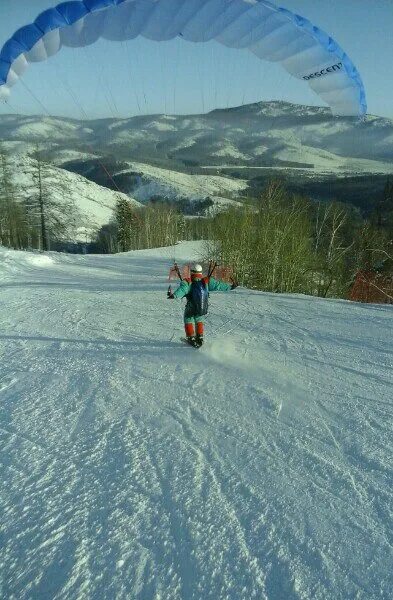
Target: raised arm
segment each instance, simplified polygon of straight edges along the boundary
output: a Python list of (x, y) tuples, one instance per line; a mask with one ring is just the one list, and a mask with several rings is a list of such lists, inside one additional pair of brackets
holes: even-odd
[(219, 280), (217, 280), (213, 277), (210, 277), (208, 283), (209, 291), (225, 291), (223, 292), (229, 291), (232, 289), (234, 289), (233, 285), (224, 282)]
[(189, 291), (190, 283), (186, 280), (182, 280), (182, 281), (179, 286), (173, 293), (171, 297), (172, 298), (179, 299), (177, 298), (182, 298), (187, 295), (188, 291)]

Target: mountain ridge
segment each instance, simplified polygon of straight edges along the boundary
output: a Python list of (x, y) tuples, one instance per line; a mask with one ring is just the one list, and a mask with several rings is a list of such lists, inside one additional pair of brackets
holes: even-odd
[[(61, 117), (10, 115), (0, 116), (0, 137), (5, 141), (37, 142), (47, 144), (49, 134), (53, 146), (74, 144), (78, 148), (93, 144), (96, 150), (108, 152), (115, 151), (125, 158), (147, 162), (151, 159), (160, 160), (168, 166), (172, 163), (186, 164), (191, 160), (199, 166), (204, 162), (220, 165), (224, 158), (250, 165), (262, 164), (264, 159), (274, 164), (283, 159), (279, 146), (322, 150), (327, 151), (339, 158), (375, 160), (382, 163), (393, 158), (393, 121), (383, 117), (369, 116), (362, 120), (352, 118), (332, 117), (328, 108), (293, 104), (281, 101), (271, 101), (214, 110), (206, 114), (182, 115), (155, 114), (134, 116), (126, 118), (112, 118), (81, 120)], [(222, 152), (217, 157), (217, 146)], [(314, 168), (320, 164), (316, 158)]]

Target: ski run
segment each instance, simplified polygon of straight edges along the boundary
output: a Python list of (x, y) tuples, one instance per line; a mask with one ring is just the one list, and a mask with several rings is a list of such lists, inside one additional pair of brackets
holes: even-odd
[(211, 294), (205, 345), (198, 351), (181, 343), (183, 301), (166, 301), (168, 271), (175, 255), (178, 261), (201, 259), (201, 245), (183, 243), (173, 248), (133, 252), (115, 256), (44, 254), (0, 250), (0, 597), (5, 600), (49, 599), (86, 600), (290, 600), (391, 599), (393, 595), (393, 387), (392, 306), (367, 305), (295, 295), (275, 295), (239, 288), (232, 292)]

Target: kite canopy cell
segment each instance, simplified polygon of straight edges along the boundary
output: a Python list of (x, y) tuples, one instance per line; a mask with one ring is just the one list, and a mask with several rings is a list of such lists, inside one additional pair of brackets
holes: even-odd
[(261, 59), (279, 63), (293, 76), (304, 81), (325, 102), (330, 106), (334, 115), (347, 116), (363, 116), (367, 110), (365, 91), (360, 75), (352, 62), (334, 39), (304, 18), (264, 0), (84, 0), (65, 2), (40, 14), (33, 23), (18, 30), (6, 43), (0, 52), (0, 98), (7, 99), (11, 88), (23, 74), (30, 63), (43, 61), (60, 51), (63, 46), (80, 48), (92, 44), (101, 38), (113, 41), (124, 41), (133, 39), (140, 35), (156, 41), (169, 40), (178, 36), (190, 42), (205, 42), (213, 40), (232, 48), (248, 49)]

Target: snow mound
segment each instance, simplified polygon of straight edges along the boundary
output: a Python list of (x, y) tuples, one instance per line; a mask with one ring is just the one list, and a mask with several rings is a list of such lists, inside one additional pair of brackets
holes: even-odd
[(55, 263), (54, 259), (51, 256), (43, 254), (44, 255), (37, 255), (27, 256), (26, 260), (27, 264), (30, 264), (34, 266), (45, 267), (53, 266)]
[(6, 278), (12, 275), (21, 275), (28, 274), (33, 268), (44, 269), (52, 268), (58, 263), (61, 256), (62, 261), (67, 263), (67, 256), (56, 253), (41, 253), (40, 251), (28, 252), (9, 250), (0, 246), (0, 283), (2, 278)]

